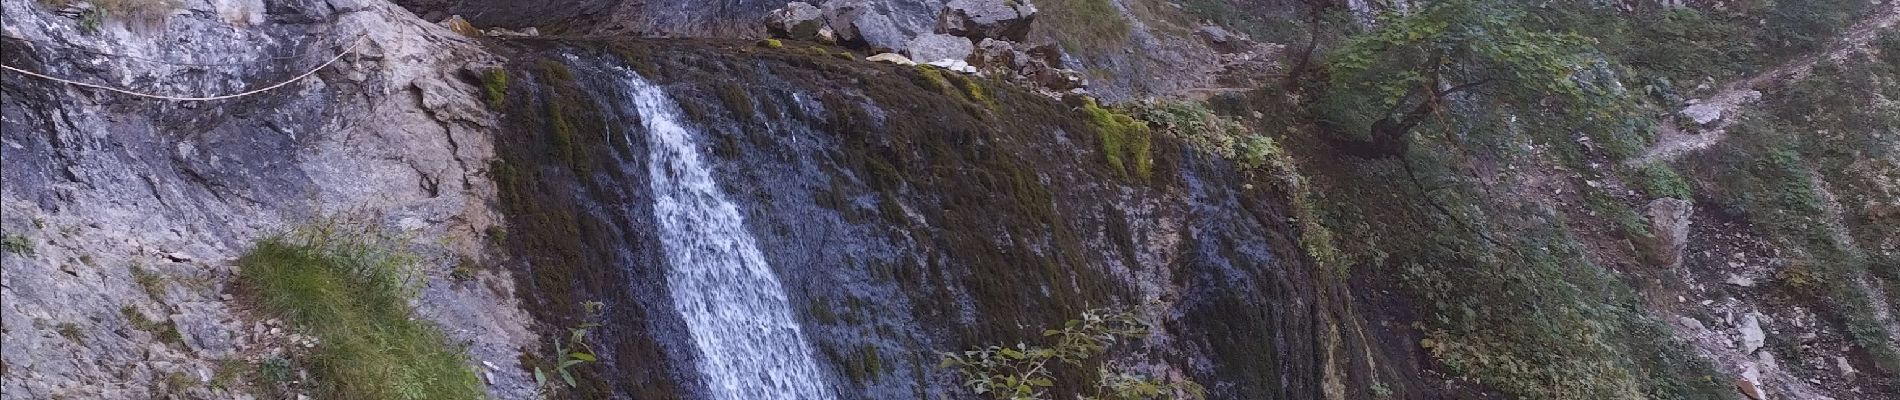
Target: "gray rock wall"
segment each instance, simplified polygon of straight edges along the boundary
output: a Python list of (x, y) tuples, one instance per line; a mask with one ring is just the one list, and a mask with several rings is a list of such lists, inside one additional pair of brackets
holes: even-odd
[[(509, 292), (512, 280), (484, 272), (481, 284), (451, 285), (445, 275), (460, 256), (482, 258), (478, 232), (493, 224), (492, 187), (481, 171), (492, 156), (488, 137), (493, 118), (480, 103), (474, 86), (457, 77), (463, 63), (487, 57), (471, 43), (382, 1), (190, 1), (142, 20), (109, 14), (95, 25), (45, 1), (4, 0), (4, 63), (65, 78), (163, 94), (202, 95), (238, 92), (293, 77), (323, 62), (354, 41), (355, 52), (309, 78), (256, 96), (209, 102), (152, 100), (53, 83), (8, 72), (0, 80), (0, 229), (31, 244), (31, 254), (0, 254), (5, 373), (0, 384), (7, 398), (140, 398), (161, 392), (192, 398), (230, 398), (242, 395), (212, 388), (211, 381), (225, 360), (257, 361), (287, 346), (285, 334), (239, 309), (227, 294), (237, 258), (256, 240), (326, 216), (352, 216), (410, 237), (428, 279), (417, 304), (419, 314), (439, 323), (453, 339), (469, 343), (473, 359), (495, 365), (493, 393), (506, 399), (529, 396), (528, 377), (514, 367), (518, 348), (539, 343)], [(183, 340), (175, 345), (135, 325), (133, 315), (176, 324)]]

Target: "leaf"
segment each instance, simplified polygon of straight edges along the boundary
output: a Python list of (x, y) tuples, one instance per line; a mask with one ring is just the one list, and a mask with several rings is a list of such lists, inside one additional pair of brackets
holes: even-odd
[(1028, 381), (1028, 385), (1029, 384), (1033, 386), (1044, 387), (1049, 387), (1053, 386), (1052, 380), (1048, 378), (1035, 378)]
[(569, 357), (573, 359), (588, 362), (594, 362), (598, 359), (593, 355), (588, 353), (580, 352), (573, 352), (568, 354)]
[(538, 387), (543, 387), (547, 386), (547, 377), (544, 370), (538, 367), (534, 368), (534, 378)]
[(569, 387), (577, 387), (577, 383), (571, 374), (564, 370), (560, 371), (561, 376), (565, 382)]
[(1001, 350), (1001, 354), (1005, 357), (1016, 360), (1019, 360), (1025, 358), (1025, 354), (1019, 350), (1005, 348)]

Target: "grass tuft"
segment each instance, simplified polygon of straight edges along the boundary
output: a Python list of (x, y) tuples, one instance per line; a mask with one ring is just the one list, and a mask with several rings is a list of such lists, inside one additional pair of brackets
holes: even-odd
[(414, 295), (410, 285), (413, 257), (395, 249), (395, 244), (371, 232), (318, 228), (290, 236), (265, 239), (239, 260), (241, 290), (261, 311), (317, 338), (320, 344), (298, 364), (308, 367), (312, 374), (310, 383), (318, 397), (377, 399), (467, 399), (483, 397), (483, 391), (461, 350), (449, 344), (437, 328), (414, 317), (407, 303)]

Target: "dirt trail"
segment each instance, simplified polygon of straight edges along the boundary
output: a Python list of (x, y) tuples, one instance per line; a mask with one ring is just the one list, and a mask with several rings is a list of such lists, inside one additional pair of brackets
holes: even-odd
[(1900, 1), (1888, 1), (1883, 4), (1876, 4), (1871, 14), (1846, 29), (1843, 34), (1818, 52), (1799, 57), (1775, 68), (1722, 85), (1720, 91), (1688, 102), (1686, 106), (1664, 120), (1655, 144), (1642, 155), (1626, 161), (1631, 166), (1640, 166), (1655, 162), (1669, 162), (1685, 154), (1710, 147), (1724, 139), (1735, 115), (1744, 107), (1760, 99), (1762, 95), (1760, 91), (1770, 86), (1803, 78), (1823, 60), (1839, 60), (1862, 48), (1882, 31), (1900, 24)]

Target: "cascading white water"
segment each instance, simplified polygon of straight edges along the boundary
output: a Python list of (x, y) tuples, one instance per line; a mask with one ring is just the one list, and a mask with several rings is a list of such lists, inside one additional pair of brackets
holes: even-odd
[(682, 314), (699, 354), (698, 366), (714, 399), (729, 400), (794, 399), (834, 399), (822, 376), (783, 290), (748, 229), (738, 208), (721, 192), (693, 139), (693, 132), (680, 123), (678, 107), (662, 89), (623, 69), (622, 77), (644, 124), (650, 146), (648, 168), (662, 244), (669, 263), (665, 275), (677, 310)]

